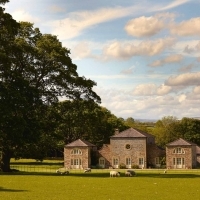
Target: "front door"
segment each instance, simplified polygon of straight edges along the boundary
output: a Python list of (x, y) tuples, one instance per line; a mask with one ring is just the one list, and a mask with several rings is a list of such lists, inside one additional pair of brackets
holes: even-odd
[(177, 163), (177, 168), (182, 169), (180, 168), (184, 168), (184, 158), (177, 158), (177, 162), (176, 165)]
[(174, 158), (174, 168), (180, 169), (185, 168), (184, 158)]
[(76, 169), (82, 168), (81, 167), (81, 159), (77, 158), (73, 159), (72, 158), (71, 167), (71, 168)]

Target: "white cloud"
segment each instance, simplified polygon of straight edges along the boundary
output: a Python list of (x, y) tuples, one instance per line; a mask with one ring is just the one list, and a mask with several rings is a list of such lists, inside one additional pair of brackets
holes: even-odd
[(135, 87), (134, 91), (133, 92), (134, 95), (143, 96), (151, 96), (155, 95), (162, 96), (170, 93), (172, 90), (171, 86), (168, 86), (163, 84), (159, 86), (156, 85), (152, 83), (148, 83), (150, 84), (141, 84)]
[(78, 60), (86, 57), (90, 57), (91, 55), (91, 50), (89, 42), (85, 41), (81, 41), (83, 42), (80, 42), (74, 46), (73, 45), (73, 49), (71, 51), (72, 54), (71, 55), (72, 58)]
[(182, 23), (176, 24), (172, 24), (170, 28), (171, 33), (179, 36), (199, 36), (200, 34), (200, 17), (196, 18), (190, 18), (192, 19), (185, 21), (180, 22)]
[(161, 95), (159, 96), (165, 95), (171, 92), (172, 90), (173, 89), (169, 86), (163, 84), (157, 88), (157, 95)]
[(196, 72), (198, 73), (187, 73), (175, 76), (170, 76), (165, 82), (166, 85), (173, 86), (185, 86), (200, 85), (200, 72)]
[(139, 96), (131, 92), (123, 92), (123, 90), (119, 90), (115, 88), (109, 90), (104, 88), (98, 88), (97, 92), (102, 98), (102, 106), (104, 106), (113, 112), (116, 116), (125, 118), (129, 117), (133, 117), (135, 119), (139, 118), (142, 119), (160, 119), (164, 116), (176, 116), (179, 118), (186, 117), (184, 116), (190, 117), (199, 116), (200, 109), (199, 105), (200, 105), (200, 95), (187, 93), (187, 94), (174, 95), (174, 96), (170, 94), (162, 96), (146, 95), (145, 98), (143, 96)]
[[(134, 6), (128, 7), (120, 7), (120, 6), (112, 8), (104, 8), (91, 11), (86, 11), (88, 10), (77, 12), (75, 12), (69, 13), (69, 17), (60, 20), (56, 20), (52, 23), (49, 23), (50, 26), (53, 26), (53, 34), (58, 35), (61, 40), (68, 39), (79, 36), (84, 30), (105, 22), (128, 16), (132, 16), (141, 15), (141, 13), (149, 13), (153, 11), (157, 11), (166, 10), (180, 5), (186, 2), (188, 0), (176, 0), (175, 3), (169, 4), (163, 10), (163, 5), (156, 5), (156, 4), (149, 6), (151, 5), (147, 3), (143, 5), (135, 4)], [(157, 31), (158, 31), (163, 28), (163, 23), (155, 17), (150, 18), (151, 25), (148, 25), (147, 21), (144, 17), (143, 24), (146, 26), (144, 31), (140, 31), (144, 35), (152, 34)], [(165, 16), (172, 17), (172, 15), (170, 14), (160, 14), (162, 15), (156, 17), (161, 17), (161, 18)], [(158, 30), (153, 30), (154, 28)]]
[(177, 70), (180, 72), (183, 73), (191, 72), (194, 67), (194, 64), (189, 64), (185, 66), (184, 66)]
[(36, 23), (40, 21), (38, 17), (34, 17), (29, 14), (29, 13), (22, 9), (18, 9), (20, 10), (17, 10), (12, 13), (13, 18), (17, 21), (27, 21), (32, 23)]
[(153, 41), (143, 41), (136, 45), (135, 44), (135, 43), (130, 41), (128, 42), (124, 42), (114, 41), (105, 46), (104, 50), (103, 48), (103, 53), (104, 59), (114, 58), (121, 59), (126, 59), (130, 58), (134, 56), (153, 56), (159, 54), (165, 50), (173, 46), (175, 42), (175, 39), (173, 38), (166, 38), (162, 39), (158, 39)]
[(195, 94), (199, 94), (200, 96), (200, 86), (196, 86), (193, 91)]
[(166, 64), (175, 63), (180, 62), (183, 58), (183, 56), (179, 54), (173, 54), (175, 55), (170, 55), (167, 57), (163, 59), (154, 61), (153, 63), (149, 64), (149, 66), (154, 67), (162, 66)]
[(160, 10), (159, 11), (171, 9), (184, 4), (191, 1), (192, 0), (176, 0), (166, 6), (161, 7), (163, 8), (159, 8), (156, 10)]
[(136, 18), (131, 20), (126, 24), (125, 29), (129, 35), (139, 37), (147, 36), (151, 36), (154, 35), (160, 31), (164, 28), (164, 24), (163, 21), (158, 19), (159, 18), (153, 17), (149, 17), (141, 16), (143, 17)]
[(181, 94), (178, 99), (180, 101), (178, 102), (182, 102), (185, 101), (186, 97), (186, 95), (185, 94)]
[(61, 20), (57, 20), (53, 22), (52, 26), (54, 27), (53, 32), (53, 34), (58, 35), (60, 39), (67, 39), (72, 38), (77, 36), (84, 30), (93, 26), (97, 25), (97, 24), (124, 17), (129, 15), (135, 12), (140, 12), (141, 8), (137, 6), (133, 6), (135, 7), (122, 8), (124, 7), (107, 8), (99, 9), (100, 10), (87, 11), (73, 12), (69, 14), (69, 17)]
[(155, 84), (151, 84), (152, 83), (148, 84), (141, 84), (137, 86), (136, 87), (133, 92), (134, 95), (142, 96), (146, 96), (155, 95), (157, 87)]

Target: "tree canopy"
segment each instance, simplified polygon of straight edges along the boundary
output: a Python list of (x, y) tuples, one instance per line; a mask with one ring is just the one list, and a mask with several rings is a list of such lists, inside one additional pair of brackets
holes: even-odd
[(57, 103), (60, 97), (64, 97), (67, 99), (81, 100), (82, 99), (100, 103), (101, 99), (92, 89), (97, 84), (93, 81), (79, 76), (77, 72), (77, 66), (74, 64), (69, 56), (70, 52), (67, 48), (63, 47), (61, 42), (54, 35), (48, 34), (42, 34), (38, 28), (34, 28), (33, 24), (26, 22), (17, 23), (9, 14), (5, 13), (3, 8), (1, 8), (1, 17), (4, 18), (4, 24), (1, 24), (0, 35), (0, 108), (0, 145), (2, 153), (1, 168), (4, 171), (9, 171), (9, 161), (11, 156), (17, 157), (24, 151), (30, 147), (34, 148), (34, 146), (40, 138), (45, 128), (45, 118), (43, 117), (47, 111), (49, 106)]

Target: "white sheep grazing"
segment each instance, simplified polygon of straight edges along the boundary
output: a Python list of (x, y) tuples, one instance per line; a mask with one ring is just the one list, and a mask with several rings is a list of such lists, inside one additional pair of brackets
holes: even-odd
[(118, 176), (119, 177), (120, 176), (120, 172), (116, 171), (110, 171), (110, 177), (117, 177)]

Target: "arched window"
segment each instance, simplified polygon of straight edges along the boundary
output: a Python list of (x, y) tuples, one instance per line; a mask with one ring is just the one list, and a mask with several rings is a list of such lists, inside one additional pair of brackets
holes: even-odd
[(119, 163), (119, 162), (118, 158), (113, 158), (113, 165), (118, 165)]
[(105, 167), (105, 158), (101, 157), (99, 159), (99, 166), (103, 168)]
[(178, 147), (173, 150), (173, 154), (185, 154), (185, 152), (183, 148)]
[(73, 155), (81, 155), (82, 153), (83, 152), (79, 149), (76, 148), (72, 150), (71, 153)]

